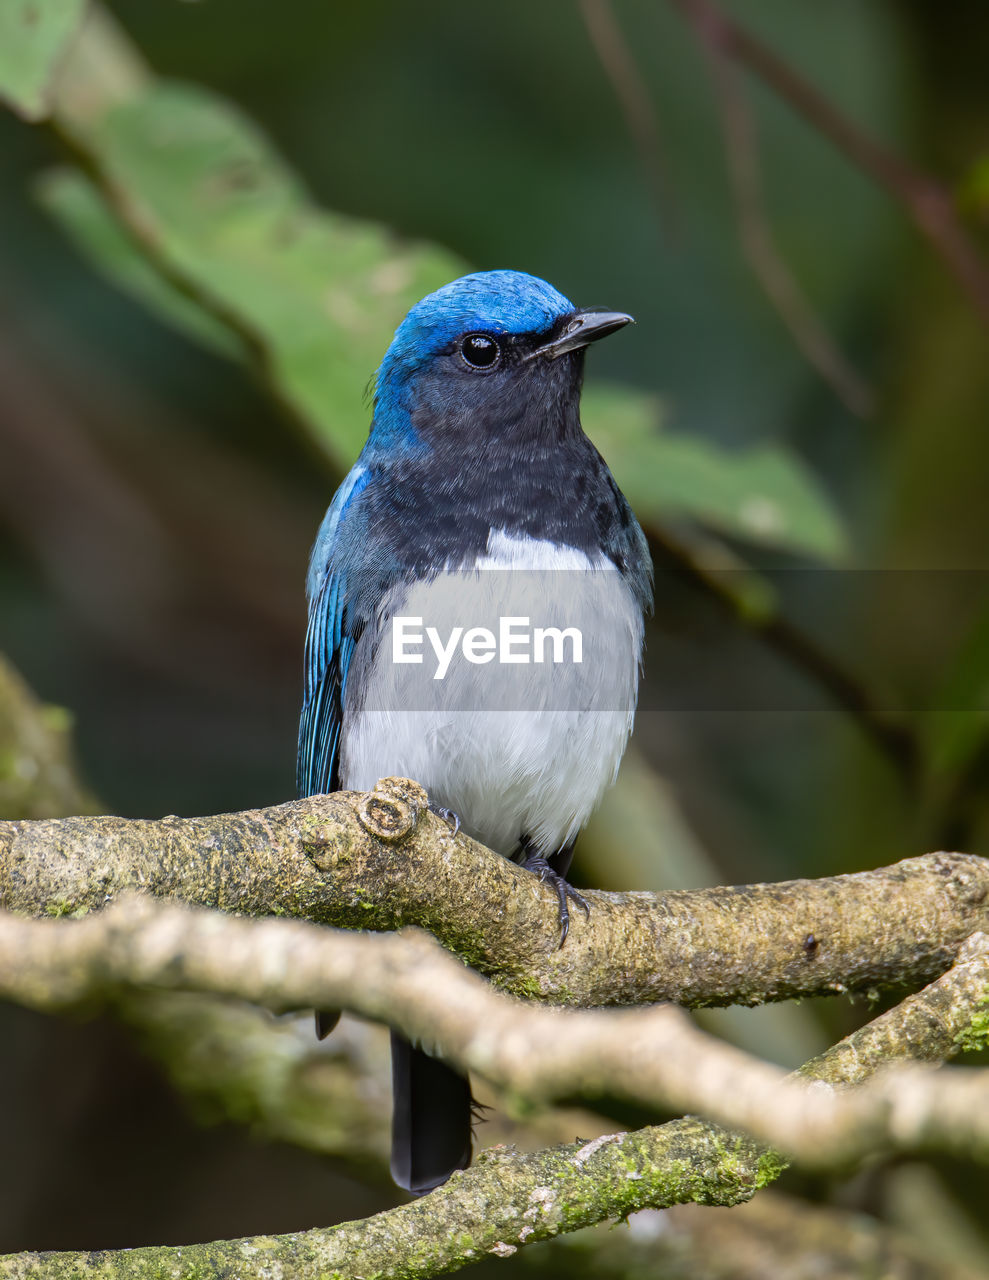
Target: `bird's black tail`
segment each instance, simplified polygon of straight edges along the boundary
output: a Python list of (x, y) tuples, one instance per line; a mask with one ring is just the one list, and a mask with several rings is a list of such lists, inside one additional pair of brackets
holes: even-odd
[(393, 1031), (391, 1039), (393, 1094), (391, 1173), (396, 1184), (420, 1196), (445, 1182), (453, 1172), (469, 1165), (472, 1153), (472, 1099), (469, 1081), (444, 1063), (429, 1056)]

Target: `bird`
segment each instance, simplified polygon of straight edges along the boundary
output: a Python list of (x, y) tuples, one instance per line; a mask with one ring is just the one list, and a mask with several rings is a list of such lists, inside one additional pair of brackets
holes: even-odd
[[(566, 879), (578, 833), (616, 774), (632, 728), (642, 661), (644, 618), (652, 606), (652, 567), (645, 536), (606, 464), (580, 424), (579, 405), (587, 347), (633, 322), (625, 312), (576, 307), (550, 283), (522, 271), (494, 270), (464, 275), (418, 301), (401, 322), (373, 380), (373, 412), (368, 440), (326, 512), (312, 548), (307, 579), (308, 618), (298, 759), (298, 794), (370, 790), (382, 776), (409, 776), (426, 788), (431, 806), (452, 826), (538, 875), (557, 895), (560, 946), (566, 938), (573, 907), (588, 911), (587, 901)], [(392, 1032), (392, 1177), (414, 1196), (428, 1193), (471, 1163), (476, 1108), (467, 1079), (447, 1064)], [(338, 1015), (317, 1013), (317, 1032), (327, 1033)]]

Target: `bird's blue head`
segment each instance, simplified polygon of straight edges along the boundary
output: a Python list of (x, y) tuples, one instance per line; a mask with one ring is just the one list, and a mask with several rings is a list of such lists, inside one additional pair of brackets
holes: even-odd
[(442, 443), (459, 446), (480, 443), (494, 432), (503, 438), (560, 429), (561, 415), (576, 422), (585, 346), (632, 321), (630, 316), (617, 312), (577, 309), (565, 296), (543, 280), (523, 272), (500, 270), (462, 276), (419, 301), (402, 321), (376, 375), (371, 442), (388, 446)]

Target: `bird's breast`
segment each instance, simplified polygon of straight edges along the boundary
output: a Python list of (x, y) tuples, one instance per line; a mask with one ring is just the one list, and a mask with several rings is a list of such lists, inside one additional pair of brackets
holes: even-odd
[(643, 629), (641, 611), (620, 573), (606, 558), (545, 541), (492, 532), (485, 554), (466, 564), (447, 565), (427, 577), (399, 585), (387, 594), (355, 652), (348, 679), (341, 750), (341, 778), (346, 787), (365, 790), (386, 774), (402, 774), (420, 780), (436, 803), (455, 809), (472, 835), (509, 855), (524, 832), (551, 853), (573, 838), (614, 776), (630, 731), (636, 698)]

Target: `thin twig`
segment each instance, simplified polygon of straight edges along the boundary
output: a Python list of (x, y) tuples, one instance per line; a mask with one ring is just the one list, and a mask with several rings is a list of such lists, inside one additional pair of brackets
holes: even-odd
[(710, 26), (693, 4), (689, 10), (706, 53), (716, 93), (727, 160), (739, 222), (740, 237), (748, 261), (800, 350), (849, 410), (864, 419), (874, 413), (874, 395), (870, 386), (850, 363), (824, 327), (778, 249), (771, 230), (765, 203), (754, 120), (739, 79), (722, 46), (710, 37)]
[(662, 224), (670, 231), (675, 225), (675, 208), (667, 172), (664, 149), (652, 98), (607, 0), (579, 0), (580, 11), (592, 46), (611, 85), (624, 117), (630, 135), (638, 153), (640, 165), (649, 185), (651, 195)]
[(912, 221), (959, 282), (982, 319), (989, 324), (989, 268), (957, 216), (950, 192), (934, 178), (912, 167), (849, 120), (834, 104), (747, 30), (729, 18), (710, 0), (669, 0), (695, 27), (703, 23), (706, 42), (718, 47), (765, 82), (863, 172), (905, 207)]
[(921, 748), (913, 728), (885, 706), (867, 684), (823, 648), (816, 639), (787, 618), (776, 608), (752, 608), (749, 592), (735, 581), (739, 575), (722, 572), (727, 559), (735, 571), (747, 568), (721, 545), (704, 543), (695, 535), (678, 534), (669, 527), (652, 524), (648, 528), (650, 543), (660, 556), (717, 600), (769, 646), (823, 690), (839, 708), (847, 713), (896, 771), (905, 788), (915, 789), (921, 773)]

